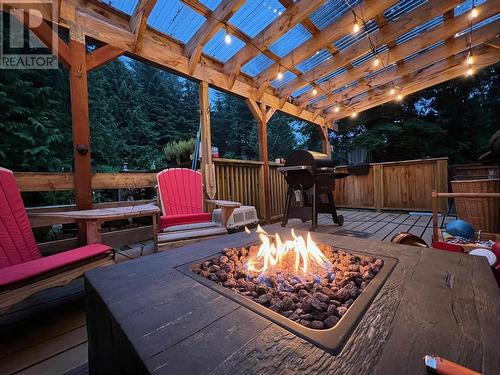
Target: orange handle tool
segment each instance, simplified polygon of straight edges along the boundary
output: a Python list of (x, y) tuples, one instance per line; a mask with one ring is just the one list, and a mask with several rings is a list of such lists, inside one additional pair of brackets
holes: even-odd
[(438, 374), (447, 375), (482, 375), (477, 372), (447, 360), (437, 356), (425, 355), (424, 359), (426, 366)]

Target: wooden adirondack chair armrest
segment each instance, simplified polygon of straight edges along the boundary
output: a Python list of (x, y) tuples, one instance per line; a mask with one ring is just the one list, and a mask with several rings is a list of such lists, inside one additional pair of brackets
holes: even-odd
[(219, 207), (236, 208), (240, 207), (241, 205), (241, 203), (233, 201), (223, 200), (218, 200), (206, 199), (205, 200), (207, 203), (211, 203)]
[(229, 218), (232, 214), (235, 208), (241, 207), (241, 203), (232, 201), (222, 200), (217, 200), (205, 199), (206, 202), (209, 203), (213, 204), (219, 207), (221, 207), (221, 220), (223, 225), (226, 226), (227, 222)]

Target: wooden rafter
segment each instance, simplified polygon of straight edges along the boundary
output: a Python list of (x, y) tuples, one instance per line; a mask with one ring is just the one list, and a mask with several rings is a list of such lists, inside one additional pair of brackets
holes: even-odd
[[(405, 96), (455, 78), (465, 75), (467, 68), (463, 63), (468, 52), (462, 52), (452, 57), (426, 67), (410, 74), (396, 83), (402, 87), (401, 94)], [(357, 97), (350, 103), (350, 107), (344, 108), (337, 113), (332, 113), (327, 117), (327, 121), (334, 121), (351, 115), (353, 111), (360, 112), (394, 100), (394, 98), (387, 94), (388, 87), (379, 87)], [(478, 62), (473, 68), (480, 69), (496, 63), (500, 60), (500, 51), (486, 45), (482, 45), (473, 49), (474, 54)]]
[[(297, 77), (286, 85), (280, 92), (280, 95), (287, 97), (300, 88), (306, 86), (311, 82), (321, 78), (370, 52), (373, 47), (377, 48), (395, 40), (395, 39), (425, 22), (425, 20), (431, 19), (454, 7), (462, 1), (459, 0), (434, 0), (426, 3), (403, 15), (395, 21), (387, 24), (378, 30), (370, 34), (370, 38), (364, 38), (359, 40), (334, 58), (325, 61), (311, 70)], [(381, 62), (389, 64), (382, 57)]]
[[(446, 44), (440, 46), (425, 52), (420, 55), (402, 63), (380, 73), (364, 79), (362, 83), (344, 90), (336, 94), (332, 94), (329, 100), (333, 103), (342, 103), (376, 87), (391, 83), (399, 80), (406, 75), (446, 58), (453, 56), (468, 49), (469, 45), (469, 36), (466, 34), (452, 40)], [(499, 31), (497, 25), (493, 24), (489, 24), (474, 32), (470, 41), (473, 47), (480, 45), (488, 41), (494, 40)]]
[(123, 54), (124, 50), (109, 45), (105, 45), (87, 54), (87, 71), (89, 72), (100, 67), (105, 64), (115, 59)]
[(158, 0), (139, 0), (130, 19), (130, 29), (134, 37), (134, 43), (133, 45), (134, 49), (140, 49), (142, 46), (143, 33), (146, 28), (147, 24), (147, 20), (155, 5)]
[[(353, 16), (351, 12), (348, 12), (332, 24), (293, 50), (281, 59), (278, 64), (274, 64), (259, 74), (256, 78), (259, 85), (266, 83), (275, 78), (279, 68), (282, 67), (288, 68), (297, 64), (313, 55), (318, 51), (333, 43), (334, 41), (351, 32), (353, 23)], [(363, 15), (368, 18), (372, 18), (384, 11), (384, 10), (397, 2), (397, 0), (382, 1), (378, 0), (366, 0), (354, 8), (355, 12)]]
[(63, 26), (76, 23), (87, 36), (123, 50), (132, 56), (149, 61), (158, 65), (194, 79), (208, 82), (219, 89), (247, 98), (252, 98), (299, 119), (311, 122), (321, 126), (328, 126), (322, 116), (315, 117), (313, 112), (301, 108), (289, 102), (281, 102), (271, 89), (265, 91), (260, 98), (257, 98), (257, 88), (253, 80), (247, 76), (242, 74), (237, 77), (234, 86), (228, 83), (227, 76), (224, 72), (222, 64), (203, 55), (200, 68), (189, 74), (188, 65), (188, 60), (184, 54), (184, 47), (180, 43), (165, 35), (148, 27), (143, 33), (142, 49), (136, 50), (134, 46), (135, 35), (130, 32), (129, 25), (130, 17), (103, 3), (85, 0), (61, 0), (60, 7), (60, 18), (59, 23)]
[(189, 70), (191, 74), (193, 72), (200, 59), (203, 47), (224, 25), (229, 18), (244, 4), (245, 0), (223, 0), (209, 16), (207, 13), (207, 18), (205, 22), (187, 43), (184, 52), (189, 59)]
[(291, 6), (281, 15), (263, 30), (240, 50), (225, 64), (224, 69), (225, 73), (229, 75), (233, 78), (238, 74), (242, 66), (260, 53), (260, 51), (265, 50), (275, 41), (285, 34), (289, 30), (302, 21), (310, 14), (319, 8), (323, 4), (325, 0), (299, 0)]
[[(387, 66), (395, 63), (414, 53), (418, 52), (427, 47), (459, 32), (467, 28), (470, 22), (467, 14), (464, 14), (451, 20), (447, 24), (442, 24), (422, 33), (419, 37), (414, 38), (390, 50), (379, 55), (382, 62)], [(343, 74), (321, 84), (321, 89), (325, 92), (330, 92), (353, 82), (361, 78), (378, 70), (379, 68), (373, 66), (372, 61), (366, 61), (355, 68)], [(492, 16), (499, 12), (493, 1), (482, 4), (477, 22), (479, 22)], [(327, 98), (316, 103), (318, 107), (324, 106), (332, 101)], [(299, 102), (307, 100), (312, 96), (307, 93), (298, 98)]]

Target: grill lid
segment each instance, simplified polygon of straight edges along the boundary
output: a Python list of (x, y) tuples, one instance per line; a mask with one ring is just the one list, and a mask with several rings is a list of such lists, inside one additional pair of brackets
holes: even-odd
[(329, 156), (325, 154), (313, 151), (303, 150), (295, 150), (290, 153), (286, 159), (285, 165), (286, 167), (297, 166), (307, 166), (312, 167), (313, 170), (327, 168), (332, 170), (335, 166), (333, 160)]

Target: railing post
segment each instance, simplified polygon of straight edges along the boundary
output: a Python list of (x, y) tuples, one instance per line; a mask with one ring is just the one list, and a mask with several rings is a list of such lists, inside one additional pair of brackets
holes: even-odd
[[(448, 158), (436, 160), (436, 163), (435, 190), (440, 193), (448, 193)], [(438, 207), (444, 216), (447, 211), (447, 204), (448, 198), (442, 198), (438, 200)]]
[(383, 165), (379, 164), (373, 164), (373, 184), (374, 204), (375, 208), (379, 213), (382, 209), (384, 204), (383, 199), (384, 201), (383, 180)]
[[(80, 30), (72, 28), (70, 31), (70, 80), (71, 104), (73, 143), (74, 169), (74, 187), (76, 202), (77, 209), (88, 209), (92, 208), (92, 184), (91, 161), (88, 98), (88, 92), (85, 37)], [(79, 223), (79, 240), (84, 245), (86, 228), (83, 223)]]

